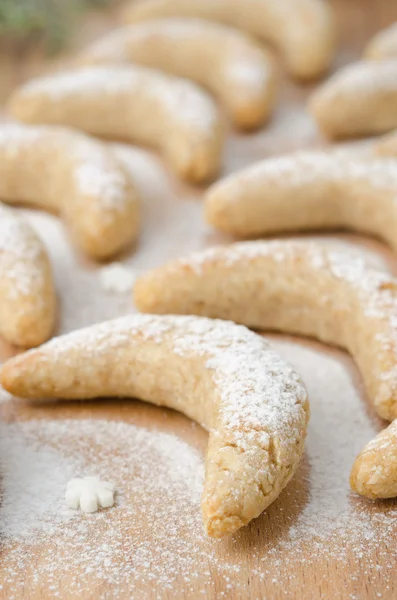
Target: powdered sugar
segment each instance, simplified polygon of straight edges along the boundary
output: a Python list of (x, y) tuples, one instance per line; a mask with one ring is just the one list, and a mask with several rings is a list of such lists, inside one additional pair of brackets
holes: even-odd
[[(112, 154), (103, 143), (81, 133), (66, 131), (64, 128), (58, 128), (64, 133), (66, 145), (63, 149), (66, 160), (71, 160), (70, 173), (76, 187), (75, 194), (82, 195), (82, 202), (87, 203), (89, 199), (94, 199), (102, 211), (108, 211), (110, 216), (116, 211), (125, 211), (125, 207), (134, 200), (133, 195), (135, 193), (132, 187), (132, 182)], [(70, 198), (66, 197), (65, 201), (70, 203)], [(53, 128), (56, 136), (56, 128)]]
[[(341, 352), (326, 353), (276, 339), (277, 350), (300, 371), (308, 385), (312, 403), (312, 415), (307, 443), (307, 456), (294, 479), (279, 499), (262, 517), (236, 536), (233, 543), (211, 541), (203, 535), (199, 508), (203, 477), (203, 461), (193, 448), (171, 435), (139, 428), (131, 424), (97, 420), (35, 421), (2, 426), (0, 433), (0, 459), (3, 496), (11, 500), (4, 513), (0, 512), (3, 533), (8, 531), (2, 558), (3, 583), (10, 597), (18, 591), (26, 573), (30, 573), (30, 592), (44, 589), (50, 598), (62, 595), (62, 582), (67, 573), (70, 591), (75, 597), (84, 598), (104, 582), (112, 585), (112, 597), (148, 597), (148, 585), (154, 598), (163, 598), (167, 591), (212, 598), (247, 592), (246, 578), (264, 581), (275, 597), (293, 598), (298, 568), (300, 590), (305, 594), (304, 582), (323, 559), (341, 569), (349, 559), (359, 561), (347, 584), (347, 597), (356, 590), (359, 598), (366, 578), (359, 575), (365, 572), (375, 580), (381, 574), (384, 590), (393, 576), (388, 569), (395, 557), (393, 537), (396, 515), (395, 504), (380, 505), (358, 498), (349, 491), (348, 472), (356, 453), (376, 431), (368, 418), (363, 400), (355, 390)], [(71, 474), (75, 476), (90, 471), (115, 481), (120, 492), (113, 510), (86, 517), (63, 509), (63, 484)], [(181, 434), (197, 443), (199, 429), (178, 425)], [(156, 409), (150, 417), (151, 422), (167, 426), (167, 414)], [(327, 585), (328, 570), (318, 569), (318, 580)], [(31, 495), (40, 499), (29, 509)], [(15, 470), (6, 464), (18, 465)], [(79, 416), (74, 407), (71, 414)]]
[[(62, 203), (70, 203), (75, 195), (94, 197), (103, 210), (112, 210), (123, 209), (126, 203), (131, 201), (127, 176), (111, 154), (102, 143), (82, 133), (59, 126), (36, 126), (13, 124), (0, 125), (0, 144), (1, 152), (9, 162), (8, 167), (13, 174), (17, 169), (20, 177), (24, 178), (24, 168), (28, 169), (28, 179), (30, 164), (34, 165), (40, 156), (46, 164), (47, 187), (39, 190), (42, 195), (56, 194), (57, 197), (41, 198), (37, 201), (38, 190), (27, 187), (25, 192), (27, 197), (22, 199), (40, 206), (47, 203), (54, 208), (62, 210)], [(6, 183), (3, 192), (6, 200), (8, 193), (15, 194), (12, 185), (9, 193)], [(73, 180), (77, 190), (70, 186)], [(31, 179), (27, 180), (32, 186)], [(15, 200), (12, 196), (9, 201)]]
[[(57, 368), (60, 363), (68, 364), (71, 351), (92, 379), (95, 359), (101, 358), (126, 347), (139, 347), (144, 340), (165, 345), (164, 352), (172, 352), (183, 357), (203, 356), (203, 367), (211, 372), (221, 404), (214, 412), (220, 412), (220, 421), (212, 421), (211, 412), (203, 423), (209, 429), (228, 429), (238, 445), (246, 450), (252, 445), (256, 432), (263, 433), (268, 443), (269, 437), (276, 436), (286, 453), (291, 455), (292, 464), (299, 458), (294, 449), (304, 434), (306, 417), (305, 412), (306, 393), (296, 373), (270, 349), (264, 340), (244, 327), (230, 322), (197, 317), (175, 316), (134, 315), (93, 326), (52, 340), (42, 347), (38, 360), (46, 363), (45, 369)], [(79, 379), (85, 376), (82, 371)]]
[[(62, 574), (69, 573), (71, 592), (81, 593), (92, 579), (111, 582), (115, 587), (128, 583), (131, 589), (142, 579), (156, 578), (158, 584), (170, 587), (182, 568), (194, 578), (196, 560), (200, 563), (200, 543), (203, 539), (199, 510), (203, 473), (202, 458), (185, 443), (166, 433), (152, 432), (123, 423), (100, 421), (67, 421), (38, 421), (2, 426), (0, 439), (3, 497), (0, 510), (1, 530), (7, 554), (6, 584), (13, 585), (14, 571), (10, 565), (14, 564), (19, 573), (29, 567), (29, 561), (41, 545), (53, 541), (47, 554), (42, 555), (41, 569), (33, 576), (33, 586), (44, 581), (55, 584)], [(64, 491), (68, 479), (88, 468), (116, 481), (120, 492), (112, 510), (89, 516), (64, 508)], [(138, 534), (142, 526), (151, 528), (150, 542)], [(193, 534), (190, 539), (178, 544), (181, 534), (187, 527)], [(173, 546), (173, 552), (166, 551)]]
[(26, 221), (9, 208), (0, 204), (0, 276), (3, 281), (8, 280), (8, 297), (20, 298), (24, 296), (34, 295), (39, 303), (40, 300), (37, 293), (45, 276), (43, 264), (43, 246)]

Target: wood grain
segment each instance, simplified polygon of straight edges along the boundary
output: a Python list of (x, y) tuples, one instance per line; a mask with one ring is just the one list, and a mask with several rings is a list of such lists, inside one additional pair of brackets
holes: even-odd
[[(336, 446), (343, 445), (347, 455), (339, 478), (344, 479), (362, 442), (383, 426), (368, 404), (359, 375), (349, 357), (339, 350), (326, 348), (313, 342), (271, 335), (276, 347), (301, 373), (309, 391), (313, 414), (306, 455), (295, 477), (279, 499), (258, 519), (230, 540), (200, 542), (203, 557), (197, 557), (199, 578), (191, 579), (182, 571), (177, 573), (171, 589), (167, 589), (158, 581), (148, 581), (144, 571), (138, 581), (127, 578), (116, 586), (83, 573), (54, 571), (50, 585), (43, 573), (49, 548), (39, 544), (25, 548), (31, 555), (30, 568), (21, 570), (7, 544), (0, 552), (0, 599), (76, 598), (169, 599), (173, 598), (294, 599), (301, 600), (314, 598), (364, 600), (397, 598), (395, 571), (397, 531), (391, 524), (386, 535), (382, 515), (395, 515), (397, 505), (393, 501), (375, 504), (357, 497), (345, 489), (348, 504), (353, 512), (352, 528), (359, 519), (373, 521), (375, 542), (349, 531), (343, 537), (337, 529), (325, 539), (318, 539), (310, 531), (296, 543), (291, 543), (291, 529), (302, 521), (317, 488), (338, 477), (332, 455)], [(202, 222), (200, 200), (203, 192), (180, 183), (165, 168), (159, 158), (144, 150), (115, 145), (137, 180), (143, 196), (143, 228), (138, 245), (122, 258), (138, 272), (190, 251), (228, 240), (207, 228)], [(61, 304), (59, 332), (65, 332), (101, 320), (133, 312), (131, 297), (108, 295), (100, 286), (97, 266), (78, 255), (71, 247), (62, 226), (56, 218), (32, 211), (25, 211), (47, 245), (54, 265)], [(201, 453), (205, 451), (207, 434), (179, 414), (127, 400), (31, 406), (12, 399), (0, 405), (1, 419), (7, 423), (29, 420), (104, 419), (120, 421), (175, 434)], [(305, 100), (315, 84), (300, 87), (282, 77), (280, 104), (270, 125), (256, 135), (242, 136), (230, 132), (225, 158), (224, 173), (231, 172), (258, 159), (303, 147), (310, 148), (325, 145), (305, 111)], [(397, 19), (397, 3), (386, 0), (334, 0), (340, 31), (340, 49), (335, 65), (343, 64), (359, 57), (367, 40), (375, 31)], [(10, 57), (3, 52), (0, 62), (1, 100), (19, 82), (37, 73), (70, 63), (71, 51), (59, 61), (44, 60), (38, 51), (27, 57)], [(309, 236), (323, 239), (332, 244), (354, 244), (359, 251), (397, 274), (397, 261), (394, 255), (379, 242), (341, 233), (331, 236)], [(94, 14), (85, 20), (72, 45), (73, 51), (117, 23), (117, 12), (104, 15)], [(145, 522), (145, 506), (130, 525), (131, 538), (126, 540), (125, 553), (130, 552), (137, 535), (150, 540), (152, 524)], [(354, 418), (351, 439), (340, 439), (345, 427), (331, 429), (340, 410), (340, 422)], [(0, 351), (3, 361), (16, 352), (1, 340)], [(97, 527), (109, 527), (114, 519), (110, 510)], [(71, 588), (71, 580), (80, 579), (80, 588)], [(322, 474), (315, 471), (323, 459), (325, 466)], [(321, 510), (318, 525), (321, 534)], [(324, 520), (328, 513), (324, 506)]]

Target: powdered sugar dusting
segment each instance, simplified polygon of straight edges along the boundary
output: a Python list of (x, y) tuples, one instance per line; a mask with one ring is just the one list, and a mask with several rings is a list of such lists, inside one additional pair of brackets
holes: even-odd
[[(59, 126), (35, 126), (15, 124), (0, 125), (0, 143), (1, 151), (7, 160), (16, 162), (11, 168), (20, 168), (21, 153), (23, 152), (23, 161), (29, 163), (29, 155), (33, 162), (42, 155), (46, 165), (48, 181), (48, 191), (56, 190), (60, 198), (51, 198), (53, 205), (58, 208), (62, 201), (69, 203), (71, 194), (76, 193), (85, 196), (95, 196), (102, 209), (112, 211), (124, 208), (131, 192), (126, 174), (108, 149), (100, 142), (83, 133)], [(31, 196), (25, 199), (35, 204), (35, 191), (27, 190)], [(70, 189), (69, 182), (67, 177), (68, 173), (75, 183), (77, 190)], [(5, 188), (5, 196), (7, 195), (7, 188)]]
[[(320, 559), (342, 568), (349, 561), (358, 561), (349, 581), (349, 590), (361, 590), (361, 579), (354, 579), (365, 572), (375, 580), (380, 574), (386, 589), (393, 576), (386, 565), (392, 565), (395, 557), (394, 539), (396, 503), (379, 504), (360, 499), (349, 491), (348, 472), (356, 454), (376, 430), (368, 418), (363, 400), (355, 390), (341, 353), (325, 354), (319, 350), (275, 339), (278, 351), (300, 371), (307, 382), (312, 403), (312, 415), (307, 443), (307, 457), (291, 484), (261, 518), (238, 533), (233, 542), (214, 542), (203, 535), (200, 511), (200, 497), (203, 479), (203, 461), (193, 448), (171, 435), (139, 428), (126, 423), (96, 420), (37, 421), (0, 426), (0, 469), (2, 476), (2, 497), (9, 500), (0, 506), (3, 548), (2, 563), (3, 583), (11, 596), (18, 593), (26, 573), (30, 574), (30, 592), (44, 588), (49, 597), (62, 596), (62, 581), (66, 573), (73, 597), (84, 598), (104, 582), (112, 585), (112, 597), (146, 597), (146, 584), (155, 598), (163, 598), (167, 591), (184, 592), (187, 597), (205, 596), (212, 599), (247, 592), (247, 578), (263, 581), (277, 594), (293, 599), (295, 581), (299, 574), (300, 590)], [(86, 517), (64, 509), (63, 499), (64, 485), (72, 471), (72, 477), (89, 473), (114, 480), (119, 491), (114, 508)], [(319, 569), (318, 578), (325, 586), (329, 571)], [(186, 436), (197, 440), (194, 427)], [(157, 422), (167, 422), (162, 411)]]
[[(33, 576), (34, 587), (44, 581), (56, 587), (50, 589), (59, 593), (59, 580), (67, 573), (70, 578), (70, 593), (81, 593), (88, 589), (90, 579), (97, 583), (110, 582), (115, 588), (112, 592), (116, 598), (118, 587), (127, 583), (130, 590), (143, 581), (156, 580), (156, 586), (170, 588), (180, 572), (184, 571), (187, 578), (195, 578), (203, 564), (215, 559), (210, 551), (203, 552), (200, 547), (204, 540), (199, 507), (204, 468), (201, 456), (184, 442), (169, 434), (138, 428), (132, 425), (116, 422), (81, 420), (67, 421), (36, 421), (1, 426), (0, 445), (2, 484), (2, 498), (0, 513), (2, 541), (6, 549), (8, 566), (3, 573), (5, 583), (12, 586), (19, 574), (29, 568), (32, 557), (43, 544), (51, 543), (41, 559), (41, 567)], [(68, 479), (89, 472), (116, 481), (118, 492), (115, 506), (110, 510), (84, 516), (65, 507), (64, 494)], [(142, 526), (150, 529), (150, 540), (139, 533)], [(187, 529), (191, 535), (181, 543)]]
[(27, 222), (12, 210), (0, 204), (0, 276), (2, 280), (12, 281), (12, 285), (8, 291), (8, 296), (14, 295), (15, 298), (37, 294), (36, 287), (37, 282), (42, 280), (44, 276), (41, 257), (43, 253), (43, 248), (40, 241), (33, 232)]

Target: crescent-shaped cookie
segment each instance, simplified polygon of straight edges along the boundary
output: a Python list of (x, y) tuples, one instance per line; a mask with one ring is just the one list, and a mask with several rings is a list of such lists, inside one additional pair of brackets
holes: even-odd
[(208, 223), (225, 232), (242, 237), (256, 237), (283, 232), (313, 230), (349, 229), (379, 237), (397, 250), (397, 162), (392, 158), (379, 157), (372, 155), (367, 157), (341, 156), (321, 151), (294, 153), (293, 154), (264, 160), (230, 176), (212, 186), (207, 192), (205, 200), (205, 217)]
[(9, 203), (23, 203), (59, 213), (64, 220), (73, 238), (82, 250), (96, 259), (110, 257), (131, 243), (137, 235), (139, 215), (138, 197), (130, 177), (105, 145), (81, 133), (59, 127), (5, 124), (0, 126), (0, 197)]
[(204, 426), (210, 432), (206, 462), (206, 475), (202, 500), (202, 509), (205, 528), (210, 536), (217, 537), (232, 533), (260, 514), (279, 494), (294, 473), (302, 453), (309, 411), (305, 388), (294, 371), (269, 346), (263, 338), (234, 323), (193, 317), (133, 315), (94, 326), (54, 339), (36, 351), (31, 351), (11, 359), (2, 367), (1, 380), (6, 390), (25, 398), (50, 398), (81, 399), (102, 396), (135, 397), (180, 411)]
[(160, 313), (197, 314), (215, 318), (229, 319), (255, 329), (276, 330), (313, 337), (323, 342), (342, 347), (351, 353), (363, 376), (369, 394), (380, 416), (390, 420), (397, 418), (397, 375), (395, 371), (397, 356), (395, 323), (393, 319), (397, 319), (397, 281), (385, 273), (372, 270), (360, 259), (347, 252), (329, 250), (314, 242), (291, 241), (240, 242), (229, 246), (217, 247), (171, 263), (139, 278), (135, 285), (135, 301), (138, 309), (144, 312)]
[(149, 0), (142, 2), (133, 2), (125, 13), (125, 22), (146, 21), (161, 17), (195, 17), (220, 22), (243, 30), (273, 44), (280, 51), (288, 68), (293, 75), (304, 79), (318, 76), (328, 69), (335, 52), (335, 30), (332, 10), (328, 4), (321, 0), (160, 0)]
[(198, 182), (213, 178), (220, 168), (223, 139), (223, 127), (217, 108), (210, 96), (196, 85), (188, 81), (139, 66), (99, 66), (84, 68), (32, 80), (14, 92), (9, 103), (9, 110), (15, 118), (28, 123), (42, 123), (68, 125), (92, 134), (114, 139), (122, 139), (157, 148), (164, 154), (178, 174), (187, 179)]
[(26, 347), (36, 346), (47, 340), (51, 335), (55, 326), (56, 314), (56, 296), (50, 262), (45, 247), (27, 222), (13, 210), (0, 204), (0, 333), (8, 342), (17, 346)]
[(391, 59), (378, 62), (366, 61), (355, 63), (343, 68), (315, 91), (309, 102), (309, 107), (319, 127), (325, 135), (331, 138), (342, 138), (384, 133), (397, 127), (397, 59)]
[(381, 60), (394, 57), (397, 58), (397, 22), (382, 30), (373, 37), (367, 46), (364, 53), (365, 58), (371, 60)]
[[(170, 263), (141, 277), (135, 285), (135, 303), (140, 310), (155, 313), (197, 314), (215, 318), (230, 319), (258, 330), (274, 330), (316, 338), (322, 342), (344, 348), (351, 354), (361, 373), (369, 396), (378, 414), (389, 421), (397, 418), (397, 280), (385, 273), (370, 269), (362, 259), (350, 253), (327, 249), (312, 242), (272, 242), (248, 242), (210, 249)], [(360, 493), (374, 497), (378, 492), (364, 476), (372, 471), (359, 469), (359, 465), (373, 455), (366, 450), (352, 472), (352, 486)], [(393, 489), (397, 491), (397, 469), (395, 470)], [(379, 489), (377, 497), (384, 497)], [(365, 493), (372, 488), (372, 495)]]
[(162, 70), (178, 76), (190, 79), (206, 88), (217, 97), (237, 127), (248, 130), (257, 128), (264, 123), (269, 116), (274, 105), (276, 87), (274, 67), (270, 56), (250, 39), (238, 31), (223, 25), (201, 20), (200, 19), (161, 19), (137, 24), (114, 31), (83, 51), (79, 60), (82, 64), (135, 63)]

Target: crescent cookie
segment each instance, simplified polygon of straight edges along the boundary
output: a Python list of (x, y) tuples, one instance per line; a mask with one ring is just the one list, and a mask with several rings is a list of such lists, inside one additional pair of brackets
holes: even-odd
[(50, 262), (44, 246), (28, 223), (13, 210), (0, 204), (0, 333), (8, 342), (17, 346), (28, 347), (36, 346), (47, 340), (51, 335), (55, 326), (56, 314), (56, 296)]
[(315, 91), (309, 102), (309, 107), (319, 127), (328, 138), (342, 138), (384, 133), (397, 127), (397, 59), (390, 59), (379, 62), (358, 62), (343, 68)]
[(105, 145), (79, 132), (59, 127), (5, 124), (0, 126), (0, 197), (9, 203), (24, 203), (58, 213), (64, 220), (74, 240), (84, 252), (97, 259), (110, 257), (130, 244), (137, 237), (139, 216), (138, 196), (130, 177)]
[(256, 237), (283, 232), (318, 230), (349, 229), (378, 237), (397, 250), (397, 161), (393, 158), (378, 157), (374, 154), (367, 157), (351, 156), (339, 156), (321, 151), (296, 153), (264, 160), (230, 176), (212, 186), (206, 193), (204, 208), (206, 221), (220, 230), (241, 237)]
[(201, 89), (191, 82), (139, 66), (97, 66), (84, 68), (40, 78), (27, 83), (14, 92), (9, 103), (9, 110), (15, 118), (28, 123), (44, 123), (68, 125), (95, 135), (116, 139), (123, 139), (157, 148), (162, 152), (179, 175), (191, 181), (198, 182), (213, 178), (220, 168), (223, 140), (223, 128), (219, 113), (212, 99)]
[(132, 23), (151, 20), (161, 17), (175, 17), (200, 18), (223, 23), (243, 30), (273, 44), (280, 52), (290, 72), (297, 77), (304, 79), (316, 77), (328, 69), (335, 53), (335, 30), (333, 14), (330, 6), (322, 0), (249, 0), (178, 0), (146, 0), (148, 1), (132, 2), (125, 12), (125, 21)]
[(275, 102), (276, 81), (273, 63), (269, 55), (244, 34), (223, 25), (199, 20), (174, 18), (150, 21), (116, 30), (83, 51), (79, 60), (82, 64), (135, 63), (159, 69), (181, 77), (191, 79), (206, 88), (218, 98), (229, 114), (237, 127), (248, 130), (260, 127), (269, 117)]
[(373, 60), (381, 60), (394, 57), (397, 57), (397, 21), (389, 27), (380, 31), (374, 36), (366, 47), (364, 55), (366, 59)]
[(25, 398), (47, 398), (82, 399), (103, 396), (136, 397), (161, 406), (166, 406), (182, 412), (209, 430), (205, 483), (202, 499), (202, 510), (205, 529), (211, 537), (220, 537), (232, 533), (259, 515), (280, 493), (294, 473), (302, 455), (309, 410), (306, 391), (297, 374), (273, 351), (265, 340), (244, 327), (228, 322), (194, 317), (133, 315), (94, 326), (54, 339), (37, 350), (20, 355), (4, 364), (1, 374), (2, 385), (10, 392)]
[[(141, 277), (135, 285), (135, 303), (140, 310), (155, 313), (195, 314), (232, 320), (257, 330), (274, 330), (316, 338), (322, 342), (344, 348), (351, 354), (361, 373), (369, 396), (378, 414), (387, 421), (397, 418), (397, 280), (385, 273), (370, 269), (361, 258), (346, 252), (330, 250), (312, 242), (248, 242), (213, 248), (170, 263)], [(364, 479), (366, 471), (360, 470), (360, 481), (353, 470), (352, 479), (354, 489), (365, 495), (370, 483)], [(383, 497), (382, 486), (372, 489), (372, 496)], [(397, 469), (393, 472), (395, 488), (397, 492)], [(366, 447), (363, 457), (368, 456)]]

